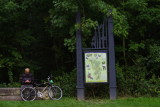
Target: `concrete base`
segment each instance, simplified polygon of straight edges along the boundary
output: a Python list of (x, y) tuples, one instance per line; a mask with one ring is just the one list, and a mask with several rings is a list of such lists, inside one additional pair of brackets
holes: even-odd
[(110, 87), (110, 100), (114, 100), (117, 99), (117, 94), (116, 87)]
[(85, 93), (83, 88), (78, 89), (77, 87), (77, 100), (85, 100)]

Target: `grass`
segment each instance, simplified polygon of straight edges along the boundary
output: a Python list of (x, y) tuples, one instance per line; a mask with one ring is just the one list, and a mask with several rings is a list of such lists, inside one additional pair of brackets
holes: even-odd
[(0, 107), (160, 107), (160, 98), (154, 98), (151, 97), (147, 98), (123, 98), (115, 100), (99, 99), (95, 99), (82, 101), (78, 101), (74, 98), (62, 98), (62, 99), (58, 101), (44, 100), (39, 100), (30, 102), (18, 101), (0, 101)]

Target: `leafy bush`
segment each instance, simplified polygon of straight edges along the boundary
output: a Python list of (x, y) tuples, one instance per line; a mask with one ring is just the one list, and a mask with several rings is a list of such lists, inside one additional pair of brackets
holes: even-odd
[(16, 87), (20, 87), (22, 85), (18, 82), (11, 82), (13, 83), (5, 84), (7, 83), (2, 83), (0, 84), (0, 88), (9, 88)]
[(144, 95), (159, 96), (160, 94), (160, 78), (157, 78), (153, 75), (151, 79), (147, 80), (142, 79), (139, 83), (139, 88), (137, 89), (137, 93), (141, 93), (139, 94)]
[(122, 68), (117, 64), (116, 69), (117, 67), (117, 80), (118, 92), (120, 96), (129, 96), (127, 95), (134, 96), (159, 96), (160, 94), (160, 78), (155, 76), (154, 74), (151, 78), (149, 77), (147, 78), (145, 69), (142, 67), (141, 69), (136, 66), (132, 66), (128, 67), (128, 71), (124, 72)]
[(63, 75), (61, 76), (55, 77), (54, 81), (55, 79), (55, 85), (57, 85), (61, 87), (63, 92), (63, 95), (68, 97), (71, 96), (75, 96), (76, 90), (76, 71), (75, 68), (72, 72), (68, 73), (63, 73)]
[(5, 83), (1, 83), (0, 86), (0, 88), (4, 88), (7, 87), (7, 84)]

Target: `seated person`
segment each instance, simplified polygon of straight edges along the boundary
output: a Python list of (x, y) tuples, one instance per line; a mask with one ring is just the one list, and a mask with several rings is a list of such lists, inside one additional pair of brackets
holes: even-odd
[(34, 76), (33, 76), (31, 72), (30, 74), (30, 69), (29, 68), (25, 68), (24, 72), (21, 76), (20, 78), (21, 86), (21, 90), (26, 87), (33, 87)]

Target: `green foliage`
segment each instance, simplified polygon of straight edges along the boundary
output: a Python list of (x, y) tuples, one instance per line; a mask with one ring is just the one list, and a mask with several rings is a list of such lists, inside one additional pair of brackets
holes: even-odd
[(132, 41), (130, 42), (132, 43), (128, 44), (129, 48), (128, 51), (136, 51), (136, 52), (140, 49), (138, 48), (144, 49), (145, 45), (144, 43), (136, 43)]
[(6, 86), (11, 88), (14, 87), (18, 87), (18, 88), (22, 85), (18, 82), (14, 82), (10, 83)]
[(143, 80), (143, 79), (139, 82), (139, 86), (140, 84), (141, 86), (142, 87), (138, 88), (137, 93), (143, 94), (144, 95), (148, 95), (146, 94), (153, 96), (159, 96), (160, 95), (159, 91), (160, 93), (160, 78), (157, 79), (154, 75), (153, 75), (151, 79), (147, 80)]
[(6, 86), (7, 88), (7, 84), (5, 83), (1, 83), (0, 86), (1, 87), (5, 88)]
[[(98, 26), (98, 22), (96, 21), (91, 20), (90, 18), (88, 19), (82, 18), (82, 23), (81, 21), (82, 25), (81, 23), (81, 29), (84, 36), (90, 36), (91, 36), (92, 32), (92, 30), (96, 28)], [(78, 29), (78, 27), (76, 24), (76, 29)], [(86, 37), (86, 38), (87, 38), (88, 37)]]
[(55, 80), (54, 84), (55, 82), (55, 85), (57, 85), (61, 87), (63, 91), (63, 95), (66, 96), (70, 96), (68, 97), (75, 96), (76, 92), (76, 72), (74, 69), (72, 72), (68, 73), (63, 73), (62, 76), (55, 77), (54, 81)]
[(18, 4), (13, 1), (9, 1), (4, 5), (4, 9), (7, 11), (12, 12), (10, 11), (14, 11), (20, 6), (16, 5)]
[(93, 29), (98, 25), (97, 21), (94, 21), (90, 19), (85, 19), (83, 16), (81, 24), (75, 24), (74, 27), (71, 28), (70, 31), (71, 38), (65, 38), (64, 41), (64, 45), (68, 47), (68, 51), (69, 49), (72, 53), (75, 49), (76, 41), (75, 34), (76, 30), (80, 29), (82, 32), (84, 36), (83, 41), (84, 45), (85, 43), (89, 38), (92, 34)]
[(64, 46), (67, 46), (68, 47), (68, 51), (69, 49), (72, 53), (75, 49), (76, 39), (77, 38), (73, 37), (69, 39), (65, 38), (64, 41)]
[(127, 20), (127, 17), (119, 12), (115, 11), (113, 11), (114, 25), (114, 34), (117, 36), (121, 37), (125, 37), (125, 39), (128, 35), (128, 31), (129, 27)]
[(146, 73), (148, 73), (144, 70), (146, 69), (140, 68), (135, 68), (135, 66), (129, 67), (128, 68), (127, 72), (122, 72), (122, 68), (121, 68), (118, 63), (116, 67), (117, 69), (117, 82), (119, 94), (121, 96), (125, 96), (129, 95), (136, 96), (145, 96), (143, 95), (150, 96), (159, 96), (160, 92), (159, 94), (160, 88), (160, 78), (158, 78), (154, 75), (150, 78), (146, 78)]
[(128, 7), (129, 7), (134, 10), (140, 11), (146, 9), (146, 8), (148, 4), (147, 1), (149, 0), (128, 0), (126, 3)]
[(49, 12), (50, 12), (50, 16), (51, 20), (50, 20), (53, 26), (61, 28), (65, 27), (67, 27), (65, 26), (69, 24), (68, 19), (69, 21), (69, 16), (74, 13), (78, 10), (78, 6), (77, 6), (75, 1), (73, 0), (54, 0), (53, 3), (54, 8), (53, 9), (51, 8)]
[[(55, 74), (56, 82), (59, 85), (63, 88), (65, 96), (75, 96), (75, 71), (73, 72), (76, 62), (75, 58), (76, 30), (78, 29), (82, 30), (83, 40), (83, 47), (89, 47), (93, 33), (96, 26), (102, 23), (104, 18), (112, 15), (114, 19), (114, 30), (115, 40), (117, 77), (119, 93), (121, 95), (135, 95), (133, 96), (148, 95), (157, 96), (159, 92), (159, 82), (160, 72), (159, 74), (160, 66), (160, 59), (159, 55), (160, 47), (160, 30), (159, 32), (160, 24), (160, 0), (126, 0), (120, 1), (106, 0), (108, 1), (100, 0), (47, 0), (27, 0), (23, 1), (13, 0), (0, 0), (0, 79), (1, 79), (0, 83), (7, 83), (0, 86), (19, 86), (14, 82), (18, 82), (20, 75), (25, 67), (30, 67), (32, 71), (37, 79), (43, 79), (51, 73)], [(101, 89), (101, 88), (108, 93), (108, 86), (103, 86), (91, 85), (87, 87), (86, 91), (88, 91), (88, 96), (98, 96), (98, 92), (100, 96), (108, 96)], [(77, 10), (81, 12), (81, 23), (76, 25), (75, 20)], [(112, 13), (108, 11), (112, 9)]]
[(53, 2), (55, 9), (55, 11), (59, 11), (64, 12), (62, 11), (69, 12), (73, 12), (73, 13), (77, 11), (78, 8), (75, 1), (73, 0), (68, 1), (70, 0), (54, 0)]
[(2, 88), (10, 88), (17, 87), (18, 88), (22, 85), (18, 82), (13, 82), (8, 84), (4, 83), (1, 83), (0, 86)]
[(150, 48), (149, 53), (150, 51), (150, 56), (149, 56), (151, 60), (152, 58), (152, 61), (156, 62), (154, 63), (159, 63), (160, 61), (160, 55), (159, 54), (160, 50), (160, 46), (156, 44), (152, 44), (154, 45), (150, 45), (149, 50)]
[(14, 82), (13, 81), (13, 75), (12, 71), (8, 70), (8, 74), (10, 83)]

